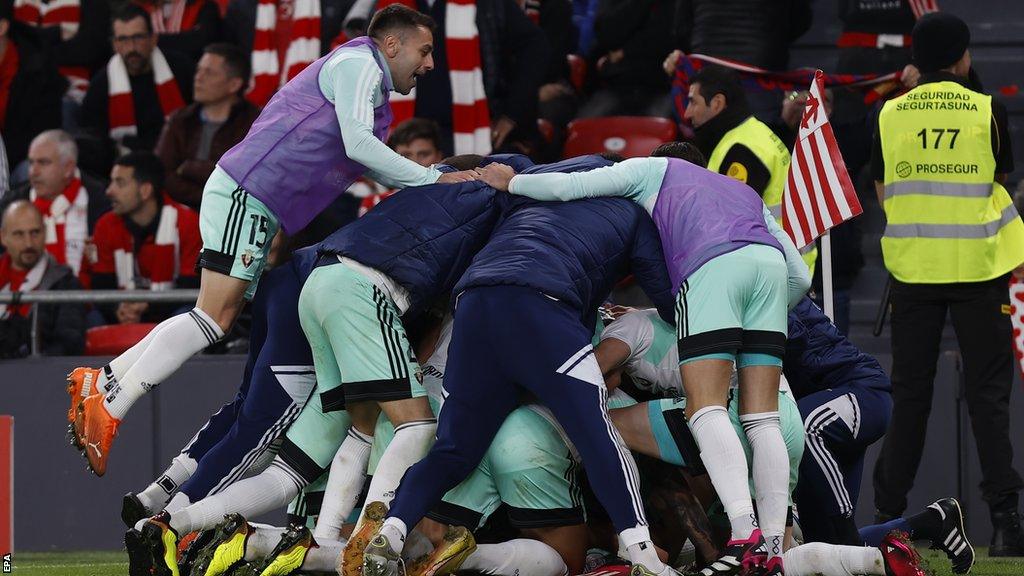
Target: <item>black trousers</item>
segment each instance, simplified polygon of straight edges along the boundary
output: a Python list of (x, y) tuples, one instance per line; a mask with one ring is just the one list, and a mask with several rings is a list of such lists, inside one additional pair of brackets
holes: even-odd
[(1009, 435), (1009, 404), (1013, 378), (1012, 330), (1009, 310), (1008, 275), (990, 281), (953, 284), (908, 284), (894, 280), (891, 300), (893, 416), (873, 473), (876, 509), (889, 514), (901, 514), (907, 506), (907, 494), (911, 488), (920, 462), (933, 395), (933, 388), (941, 336), (948, 310), (958, 339), (966, 379), (966, 401), (982, 469), (981, 488), (984, 500), (994, 509), (999, 509), (1002, 503), (1016, 500), (1016, 494), (1024, 484), (1012, 464), (1013, 452)]

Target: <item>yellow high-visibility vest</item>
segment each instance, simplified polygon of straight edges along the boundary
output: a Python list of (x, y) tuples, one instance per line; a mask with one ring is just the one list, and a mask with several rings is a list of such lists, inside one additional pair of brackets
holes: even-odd
[[(708, 162), (708, 169), (714, 172), (721, 172), (722, 164), (727, 153), (734, 145), (741, 144), (750, 149), (753, 153), (768, 169), (770, 176), (769, 182), (762, 194), (763, 200), (778, 223), (782, 226), (782, 204), (783, 194), (790, 167), (791, 153), (787, 147), (768, 126), (751, 115), (743, 122), (725, 134), (714, 149)], [(725, 174), (742, 182), (747, 183), (747, 168), (737, 163), (725, 167)], [(817, 256), (817, 246), (812, 243), (801, 251), (804, 260), (812, 274)]]
[(974, 92), (953, 81), (941, 81), (922, 85), (884, 105), (879, 117), (879, 133), (884, 164), (884, 210), (888, 221), (881, 242), (885, 265), (896, 279), (908, 283), (949, 283), (985, 281), (1006, 274), (1024, 261), (1024, 225), (1006, 190), (993, 180), (996, 164), (991, 145), (992, 116), (990, 96)]

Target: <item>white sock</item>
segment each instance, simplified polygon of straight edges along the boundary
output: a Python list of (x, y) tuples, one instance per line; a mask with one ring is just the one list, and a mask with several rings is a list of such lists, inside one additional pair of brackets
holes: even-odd
[(621, 546), (626, 548), (629, 561), (633, 564), (639, 564), (644, 566), (649, 570), (657, 574), (664, 570), (665, 565), (660, 559), (657, 554), (656, 548), (651, 540), (648, 526), (636, 526), (623, 531), (619, 535)]
[(386, 536), (393, 551), (401, 556), (403, 549), (407, 532), (407, 527), (401, 519), (394, 517), (387, 517), (381, 527), (379, 534)]
[(765, 540), (769, 558), (783, 554), (783, 538), (789, 501), (789, 456), (781, 431), (778, 411), (763, 413), (741, 415), (740, 420), (751, 446), (753, 457), (753, 476), (757, 505), (759, 523)]
[(305, 558), (300, 568), (305, 572), (334, 572), (346, 544), (346, 540), (327, 539), (321, 540), (316, 540), (319, 547), (310, 549), (307, 553)]
[(271, 554), (286, 530), (284, 528), (263, 524), (249, 523), (253, 528), (245, 544), (245, 550), (244, 557), (245, 561), (249, 562), (265, 558)]
[(407, 562), (415, 560), (434, 551), (434, 546), (430, 539), (419, 531), (415, 529), (407, 534), (405, 544), (403, 550), (403, 557)]
[(732, 531), (731, 540), (746, 540), (757, 526), (750, 494), (748, 478), (748, 470), (745, 453), (732, 425), (726, 407), (716, 406), (708, 406), (697, 411), (689, 420), (689, 425), (700, 450), (700, 456), (730, 521)]
[(117, 357), (112, 360), (104, 369), (101, 377), (100, 384), (105, 385), (109, 383), (116, 383), (116, 380), (124, 375), (131, 368), (141, 355), (150, 345), (158, 332), (168, 325), (168, 321), (166, 320), (153, 328), (144, 338)]
[(116, 375), (117, 383), (104, 399), (104, 404), (111, 416), (119, 420), (123, 418), (136, 401), (172, 374), (189, 358), (222, 338), (224, 334), (216, 323), (201, 309), (195, 308), (190, 312), (175, 316), (161, 323), (162, 328), (128, 370), (122, 375)]
[(170, 514), (173, 514), (191, 505), (191, 501), (187, 495), (178, 491), (164, 507), (164, 510)]
[(886, 576), (884, 561), (880, 550), (872, 547), (842, 546), (821, 543), (809, 543), (792, 548), (783, 554), (783, 564), (786, 576)]
[(164, 508), (166, 503), (178, 489), (194, 472), (197, 466), (197, 462), (186, 454), (182, 453), (173, 459), (170, 465), (158, 479), (136, 495), (150, 513), (154, 513)]
[[(367, 503), (379, 501), (389, 504), (393, 498), (399, 483), (407, 470), (425, 456), (435, 439), (436, 420), (421, 420), (405, 423), (395, 428), (395, 436), (382, 455), (371, 480), (366, 499)], [(362, 513), (358, 522), (362, 524)]]
[(170, 526), (181, 535), (196, 530), (212, 528), (221, 521), (226, 514), (239, 513), (248, 519), (287, 505), (306, 484), (299, 474), (278, 458), (262, 474), (233, 483), (220, 493), (207, 497), (171, 515)]
[(530, 539), (516, 539), (496, 544), (479, 544), (476, 549), (463, 563), (460, 570), (474, 571), (496, 576), (562, 576), (567, 574), (567, 567), (560, 555), (545, 543)]
[(314, 532), (314, 537), (317, 541), (335, 539), (339, 538), (343, 525), (357, 503), (364, 481), (373, 437), (364, 435), (351, 427), (331, 463), (323, 501)]

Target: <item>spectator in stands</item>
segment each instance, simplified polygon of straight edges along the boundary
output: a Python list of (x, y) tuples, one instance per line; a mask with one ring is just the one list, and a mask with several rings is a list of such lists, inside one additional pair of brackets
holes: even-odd
[(170, 116), (156, 147), (156, 154), (162, 159), (166, 172), (166, 192), (175, 200), (198, 210), (202, 197), (203, 189), (219, 158), (243, 138), (259, 114), (259, 109), (243, 97), (250, 74), (249, 56), (236, 46), (224, 42), (208, 45), (198, 63), (194, 80), (194, 102)]
[(68, 87), (63, 100), (63, 128), (72, 133), (77, 125), (77, 112), (88, 88), (90, 77), (106, 63), (110, 56), (109, 29), (110, 8), (106, 0), (15, 0), (15, 20), (36, 28), (43, 42), (53, 54), (54, 62), (60, 72), (68, 81)]
[(79, 125), (97, 139), (113, 139), (120, 150), (152, 150), (167, 117), (185, 105), (185, 100), (191, 98), (193, 69), (192, 64), (175, 54), (162, 52), (156, 45), (157, 40), (149, 16), (144, 9), (135, 4), (128, 4), (114, 14), (112, 23), (114, 54), (105, 68), (93, 77), (80, 112)]
[(97, 179), (82, 173), (77, 167), (78, 151), (74, 139), (67, 133), (61, 130), (49, 130), (40, 134), (33, 140), (29, 150), (29, 181), (15, 188), (2, 204), (20, 200), (28, 200), (33, 203), (43, 216), (46, 248), (58, 263), (68, 265), (84, 284), (88, 286), (87, 270), (82, 268), (87, 239), (91, 236), (98, 218), (110, 207), (104, 195), (105, 184)]
[[(342, 23), (353, 4), (353, 0), (229, 0), (224, 25), (226, 40), (241, 47), (246, 53), (252, 55), (252, 81), (247, 97), (258, 106), (264, 106), (277, 89), (309, 64), (331, 49), (332, 43), (341, 31)], [(260, 25), (261, 34), (257, 34), (257, 10), (259, 6), (274, 7), (274, 20)], [(366, 13), (360, 24), (364, 29), (368, 18)], [(305, 40), (319, 40), (312, 43)]]
[(3, 135), (12, 172), (26, 157), (30, 141), (41, 131), (61, 127), (61, 99), (67, 87), (67, 81), (60, 75), (37, 30), (13, 20), (13, 0), (0, 0), (0, 131)]
[(727, 2), (712, 0), (692, 0), (680, 4), (680, 11), (676, 16), (676, 28), (674, 32), (681, 46), (689, 52), (735, 60), (754, 66), (771, 70), (786, 70), (789, 64), (789, 45), (809, 29), (812, 23), (811, 0), (734, 0)]
[[(160, 290), (175, 288), (198, 288), (199, 280), (195, 269), (201, 245), (197, 213), (167, 197), (163, 192), (164, 174), (163, 165), (154, 154), (147, 152), (133, 152), (118, 158), (111, 172), (111, 182), (107, 192), (113, 207), (97, 224), (94, 236), (95, 262), (92, 268), (93, 289), (137, 289)], [(115, 307), (101, 310), (108, 323), (130, 323), (142, 321), (158, 321), (168, 317), (175, 307), (124, 302)]]
[[(430, 166), (440, 162), (444, 157), (441, 147), (441, 134), (437, 123), (432, 120), (420, 118), (412, 118), (402, 122), (395, 127), (387, 141), (388, 146), (402, 156), (423, 166)], [(347, 193), (361, 200), (358, 216), (362, 215), (395, 192), (368, 178), (362, 177), (350, 187)]]
[(673, 23), (680, 0), (601, 0), (594, 27), (596, 43), (594, 53), (598, 56), (595, 68), (600, 86), (581, 107), (578, 116), (583, 117), (594, 117), (614, 115), (643, 115), (668, 117), (671, 113), (671, 105), (668, 94), (669, 82), (661, 70), (663, 61), (673, 48)]
[(158, 46), (166, 52), (174, 52), (187, 57), (191, 60), (198, 60), (203, 53), (203, 49), (208, 45), (219, 40), (222, 36), (222, 25), (219, 6), (214, 0), (136, 0), (149, 14), (152, 27), (158, 36)]
[(570, 74), (567, 57), (574, 48), (572, 23), (573, 7), (570, 0), (518, 0), (523, 3), (527, 14), (545, 33), (550, 48), (547, 67), (538, 96), (538, 117), (548, 121), (553, 128), (552, 139), (552, 146), (546, 146), (542, 157), (546, 155), (546, 159), (554, 160), (561, 154), (560, 145), (564, 138), (565, 126), (576, 114), (578, 103), (576, 91), (570, 81)]
[[(0, 221), (0, 241), (6, 251), (0, 258), (0, 292), (58, 290), (76, 290), (82, 288), (70, 268), (57, 262), (45, 249), (44, 221), (42, 215), (32, 203), (20, 199), (6, 207)], [(85, 317), (85, 305), (76, 303), (65, 303), (39, 306), (39, 336), (41, 353), (51, 355), (80, 355), (84, 347)], [(31, 331), (29, 317), (31, 305), (14, 306), (0, 305), (0, 358), (24, 357), (31, 352)]]
[[(434, 70), (417, 81), (415, 103), (394, 98), (391, 103), (398, 120), (414, 117), (435, 119), (441, 129), (443, 150), (460, 154), (507, 150), (515, 152), (529, 152), (538, 145), (537, 116), (538, 91), (545, 73), (544, 63), (548, 62), (549, 47), (545, 35), (526, 15), (515, 0), (494, 0), (477, 3), (475, 20), (471, 21), (459, 18), (465, 11), (448, 11), (447, 0), (416, 0), (380, 0), (376, 8), (397, 3), (411, 5), (434, 18), (439, 27), (434, 32)], [(480, 52), (460, 53), (456, 59), (449, 56), (448, 34), (456, 35), (461, 39), (479, 39)], [(453, 93), (461, 95), (459, 121), (455, 119)], [(477, 78), (478, 73), (483, 81), (468, 80)]]

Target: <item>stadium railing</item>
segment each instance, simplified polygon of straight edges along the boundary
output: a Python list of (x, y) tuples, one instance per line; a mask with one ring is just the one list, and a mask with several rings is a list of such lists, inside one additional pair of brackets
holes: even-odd
[(9, 292), (0, 293), (0, 304), (17, 306), (27, 304), (33, 305), (30, 314), (31, 356), (40, 356), (38, 313), (40, 305), (73, 303), (92, 304), (107, 304), (125, 302), (170, 303), (185, 302), (193, 302), (198, 298), (199, 290), (188, 289), (186, 290), (164, 290), (160, 291), (140, 290), (81, 290), (51, 291)]

